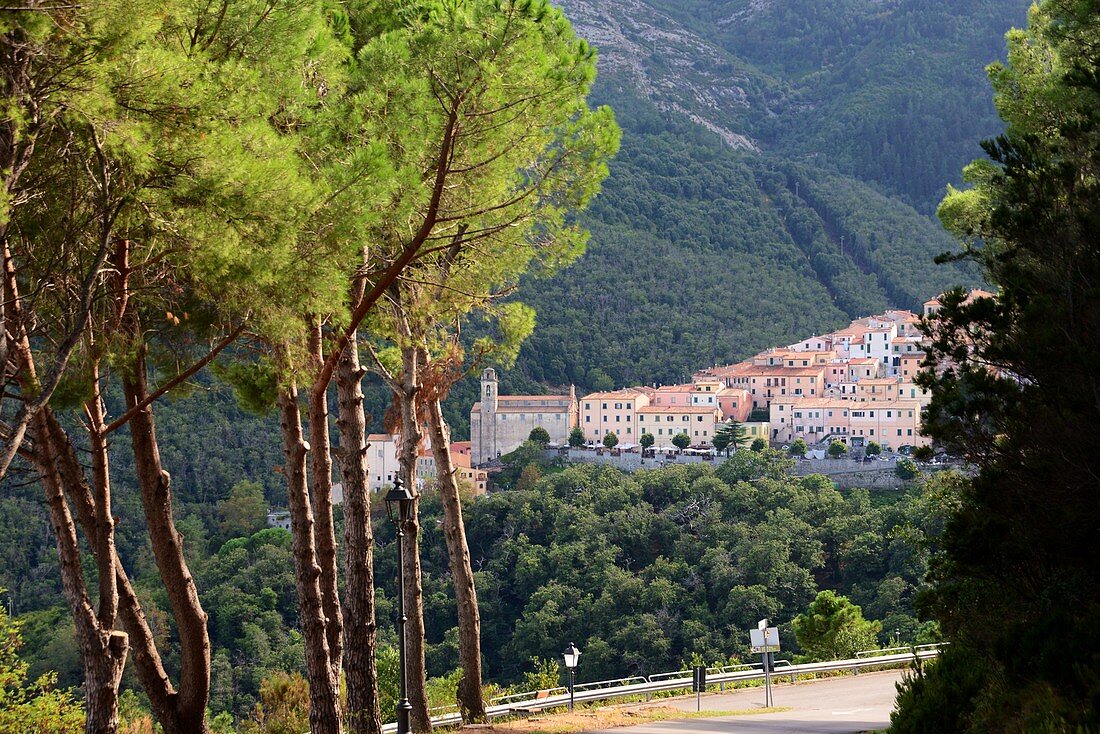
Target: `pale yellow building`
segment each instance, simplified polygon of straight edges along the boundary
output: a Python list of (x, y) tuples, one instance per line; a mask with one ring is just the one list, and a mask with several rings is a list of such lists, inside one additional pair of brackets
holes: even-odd
[(637, 434), (648, 433), (654, 436), (654, 447), (672, 446), (672, 439), (681, 432), (688, 434), (692, 445), (711, 444), (717, 426), (722, 420), (721, 410), (714, 406), (650, 406), (637, 409)]
[(588, 442), (600, 443), (608, 433), (616, 435), (620, 444), (638, 444), (639, 428), (636, 411), (651, 404), (653, 390), (645, 390), (641, 388), (625, 388), (620, 390), (590, 393), (579, 400), (580, 425)]

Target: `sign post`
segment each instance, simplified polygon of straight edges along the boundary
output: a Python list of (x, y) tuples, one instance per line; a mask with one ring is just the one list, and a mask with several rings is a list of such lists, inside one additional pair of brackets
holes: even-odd
[(705, 692), (706, 684), (706, 667), (701, 665), (693, 666), (693, 688), (697, 695), (697, 711), (701, 711), (701, 693)]
[(770, 708), (773, 704), (770, 676), (772, 660), (771, 653), (780, 650), (778, 627), (769, 627), (766, 618), (759, 621), (757, 629), (750, 631), (751, 652), (762, 654), (762, 664), (765, 676), (765, 706)]

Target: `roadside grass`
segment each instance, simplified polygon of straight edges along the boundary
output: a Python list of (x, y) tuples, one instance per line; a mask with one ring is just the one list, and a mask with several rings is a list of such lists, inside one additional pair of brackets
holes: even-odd
[(507, 720), (498, 720), (490, 724), (462, 727), (462, 730), (482, 732), (486, 734), (571, 734), (577, 732), (593, 731), (662, 721), (751, 715), (773, 713), (792, 710), (788, 707), (757, 708), (738, 710), (718, 710), (695, 712), (688, 712), (666, 705), (635, 705), (613, 706), (589, 709), (577, 708), (574, 712), (562, 711), (545, 713)]

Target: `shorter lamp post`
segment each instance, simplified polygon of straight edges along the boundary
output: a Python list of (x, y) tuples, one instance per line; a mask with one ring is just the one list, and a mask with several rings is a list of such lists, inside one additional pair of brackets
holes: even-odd
[(405, 627), (407, 619), (404, 609), (404, 588), (402, 540), (404, 535), (403, 530), (404, 523), (412, 519), (415, 497), (398, 478), (384, 499), (389, 517), (394, 524), (397, 532), (399, 637), (399, 699), (396, 712), (397, 724), (397, 734), (410, 734), (410, 713), (412, 709), (407, 690), (406, 647)]
[(574, 675), (581, 653), (571, 641), (568, 648), (564, 651), (563, 656), (565, 665), (569, 673), (569, 694), (570, 696), (569, 707), (570, 712), (574, 709)]

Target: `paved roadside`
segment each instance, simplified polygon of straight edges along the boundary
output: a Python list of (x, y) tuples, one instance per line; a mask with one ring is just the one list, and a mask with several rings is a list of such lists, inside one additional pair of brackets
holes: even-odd
[[(773, 702), (776, 707), (791, 708), (781, 712), (661, 722), (617, 729), (615, 734), (853, 734), (887, 728), (896, 693), (895, 684), (900, 681), (903, 671), (886, 671), (773, 686)], [(760, 687), (724, 693), (710, 693), (701, 698), (703, 710), (736, 711), (763, 708), (764, 688)], [(692, 712), (696, 710), (695, 697), (661, 701), (665, 705)]]

